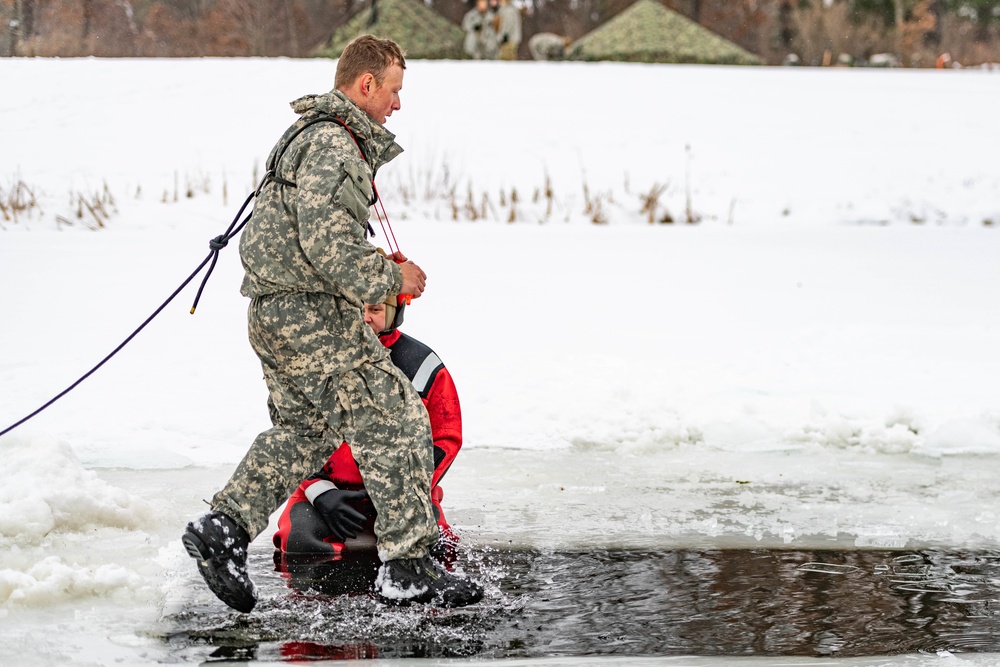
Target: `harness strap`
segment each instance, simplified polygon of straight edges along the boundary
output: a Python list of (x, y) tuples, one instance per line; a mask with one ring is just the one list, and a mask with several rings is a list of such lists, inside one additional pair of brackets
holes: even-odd
[[(287, 187), (297, 188), (297, 183), (277, 176), (277, 168), (285, 152), (295, 138), (311, 126), (321, 122), (334, 122), (340, 125), (346, 130), (358, 149), (361, 156), (367, 164), (367, 157), (365, 153), (353, 132), (343, 119), (335, 115), (322, 115), (305, 122), (289, 134), (279, 145), (279, 149), (274, 154), (273, 159), (269, 161), (267, 170), (254, 196), (258, 196), (263, 188), (271, 181)], [(378, 195), (374, 185), (374, 177), (371, 184), (373, 193), (368, 205), (373, 207), (378, 200)], [(375, 237), (375, 231), (370, 222), (366, 225), (369, 237)]]
[[(321, 115), (305, 122), (284, 139), (268, 164), (268, 168), (260, 185), (255, 194), (259, 194), (262, 188), (270, 182), (274, 182), (289, 187), (297, 187), (296, 183), (277, 176), (277, 168), (285, 152), (296, 137), (310, 127), (320, 122), (334, 122), (342, 126), (348, 132), (358, 149), (363, 159), (367, 162), (367, 158), (356, 137), (343, 119), (335, 115)], [(374, 204), (373, 200), (370, 205)]]

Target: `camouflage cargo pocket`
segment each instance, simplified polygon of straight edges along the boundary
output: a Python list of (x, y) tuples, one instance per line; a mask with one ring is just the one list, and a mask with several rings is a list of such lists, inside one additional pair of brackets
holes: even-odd
[(328, 397), (337, 405), (331, 412), (331, 417), (339, 416), (339, 426), (344, 439), (350, 442), (356, 432), (371, 429), (373, 425), (393, 420), (390, 415), (401, 408), (399, 393), (390, 389), (384, 381), (385, 374), (379, 370), (373, 369), (369, 363), (341, 374), (331, 385), (335, 388), (335, 394)]
[(359, 159), (347, 159), (344, 164), (344, 177), (337, 189), (334, 196), (334, 202), (347, 209), (356, 220), (363, 223), (369, 218), (369, 208), (373, 200), (373, 185), (371, 180), (370, 171), (365, 163)]

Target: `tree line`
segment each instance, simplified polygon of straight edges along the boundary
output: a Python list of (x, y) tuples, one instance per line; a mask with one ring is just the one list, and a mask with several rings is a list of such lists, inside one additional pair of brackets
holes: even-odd
[[(305, 57), (328, 41), (335, 28), (371, 5), (369, 0), (0, 0), (0, 55), (31, 56), (180, 57), (213, 56), (278, 56)], [(799, 63), (816, 65), (847, 64), (869, 60), (874, 54), (891, 54), (901, 66), (933, 66), (947, 52), (952, 62), (969, 66), (1000, 61), (1000, 0), (657, 0), (669, 8), (679, 12), (775, 65), (789, 60), (792, 54)], [(551, 32), (577, 39), (629, 7), (636, 0), (520, 0), (525, 38), (537, 32)], [(425, 2), (457, 24), (470, 6), (468, 0), (415, 0)]]

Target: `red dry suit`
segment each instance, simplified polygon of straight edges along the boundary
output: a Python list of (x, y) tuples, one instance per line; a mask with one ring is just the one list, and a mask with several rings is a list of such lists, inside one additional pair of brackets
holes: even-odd
[[(432, 478), (432, 503), (442, 534), (454, 539), (441, 507), (443, 492), (439, 484), (462, 446), (462, 429), (460, 403), (455, 385), (450, 374), (434, 351), (423, 343), (397, 330), (379, 337), (381, 341), (389, 350), (392, 362), (410, 379), (427, 408), (432, 432), (435, 468)], [(356, 490), (364, 488), (360, 472), (351, 452), (349, 444), (345, 442), (335, 450), (321, 470), (302, 482), (289, 499), (278, 521), (278, 528), (273, 537), (275, 547), (285, 553), (339, 554), (346, 545), (337, 541), (316, 511), (311, 511), (309, 487), (320, 484), (312, 493), (328, 490), (330, 482), (339, 489)], [(366, 502), (364, 507), (357, 508), (369, 517), (363, 532), (354, 539), (347, 540), (346, 547), (374, 548), (375, 540), (373, 529), (374, 515), (370, 502)]]

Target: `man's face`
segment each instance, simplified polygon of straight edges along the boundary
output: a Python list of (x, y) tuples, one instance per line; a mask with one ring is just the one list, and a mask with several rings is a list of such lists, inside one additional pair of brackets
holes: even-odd
[(386, 311), (384, 302), (377, 304), (366, 304), (364, 321), (377, 334), (385, 330), (386, 326)]
[(404, 69), (398, 64), (393, 64), (386, 70), (382, 85), (378, 85), (374, 79), (371, 80), (363, 110), (379, 124), (383, 125), (392, 112), (401, 108), (399, 94), (402, 88)]

